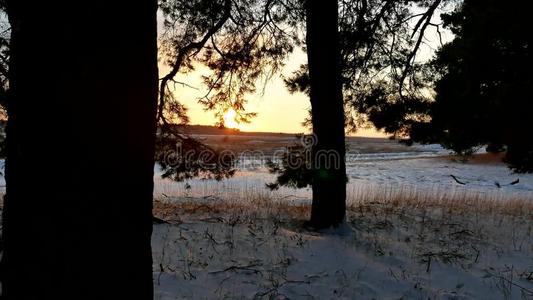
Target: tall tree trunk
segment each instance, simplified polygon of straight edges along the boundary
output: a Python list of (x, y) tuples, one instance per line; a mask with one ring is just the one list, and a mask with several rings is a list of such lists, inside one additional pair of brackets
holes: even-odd
[(338, 23), (338, 2), (331, 0), (307, 0), (306, 7), (307, 29), (307, 47), (310, 83), (310, 97), (312, 108), (312, 116), (313, 132), (316, 137), (316, 143), (313, 149), (313, 199), (311, 225), (317, 228), (324, 228), (337, 225), (344, 221), (346, 206), (346, 186), (345, 147), (344, 115), (341, 79), (340, 54)]
[(157, 87), (157, 37), (156, 16), (157, 4), (155, 0), (131, 1), (50, 1), (8, 0), (7, 11), (12, 28), (10, 76), (10, 90), (8, 109), (6, 178), (7, 186), (3, 216), (3, 235), (5, 246), (2, 262), (2, 279), (3, 299), (153, 299), (151, 244), (153, 176)]

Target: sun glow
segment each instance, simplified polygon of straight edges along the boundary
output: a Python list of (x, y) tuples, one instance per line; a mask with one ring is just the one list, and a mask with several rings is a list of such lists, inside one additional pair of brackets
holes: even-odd
[(225, 127), (230, 128), (236, 129), (239, 127), (239, 123), (236, 121), (237, 113), (233, 110), (231, 109), (226, 112), (223, 117)]

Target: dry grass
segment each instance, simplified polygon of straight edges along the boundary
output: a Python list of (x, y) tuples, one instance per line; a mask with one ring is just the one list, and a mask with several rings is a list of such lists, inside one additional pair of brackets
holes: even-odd
[(484, 193), (462, 189), (451, 189), (437, 188), (428, 190), (405, 186), (393, 187), (368, 186), (363, 189), (352, 190), (348, 202), (348, 210), (359, 210), (359, 207), (371, 204), (379, 204), (383, 206), (388, 206), (392, 208), (402, 208), (436, 210), (434, 211), (443, 210), (452, 214), (501, 214), (527, 217), (531, 219), (533, 216), (533, 199), (522, 195), (517, 195), (501, 193)]
[[(501, 215), (519, 217), (530, 221), (533, 220), (533, 199), (524, 196), (499, 193), (493, 193), (489, 194), (458, 189), (418, 189), (414, 187), (403, 186), (397, 187), (366, 186), (348, 191), (347, 208), (348, 216), (371, 207), (380, 207), (385, 210), (394, 211), (402, 210), (421, 211), (430, 211), (434, 213), (440, 213), (460, 215), (467, 215), (471, 214), (480, 216)], [(205, 214), (238, 213), (267, 216), (280, 216), (286, 218), (306, 219), (310, 215), (310, 200), (296, 201), (292, 196), (281, 196), (256, 189), (252, 189), (246, 192), (242, 192), (237, 195), (225, 195), (221, 197), (212, 196), (171, 198), (161, 197), (154, 202), (154, 214), (163, 217), (178, 216), (182, 214)]]
[(246, 218), (266, 218), (289, 219), (303, 219), (310, 215), (311, 206), (307, 204), (291, 204), (280, 202), (268, 202), (263, 200), (245, 203), (241, 201), (228, 201), (197, 199), (190, 198), (178, 200), (154, 200), (154, 215), (162, 219), (172, 222), (180, 222), (182, 216), (211, 217), (217, 217), (221, 215), (239, 215)]
[[(495, 298), (508, 299), (530, 299), (533, 295), (533, 271), (530, 261), (533, 250), (533, 199), (505, 194), (485, 194), (464, 190), (446, 190), (440, 189), (424, 190), (406, 186), (398, 187), (367, 186), (348, 191), (347, 223), (354, 233), (342, 237), (342, 243), (353, 246), (352, 250), (371, 258), (367, 263), (386, 262), (400, 262), (389, 266), (390, 274), (394, 281), (411, 283), (415, 286), (431, 286), (422, 278), (443, 275), (450, 276), (454, 274), (467, 273), (482, 280), (486, 286), (494, 288)], [(245, 258), (254, 260), (231, 260), (231, 266), (217, 267), (215, 271), (201, 270), (192, 271), (195, 275), (207, 273), (213, 275), (229, 273), (227, 278), (238, 280), (237, 273), (246, 271), (264, 285), (257, 288), (271, 296), (281, 293), (287, 280), (286, 276), (288, 265), (279, 270), (274, 267), (281, 265), (276, 261), (269, 261), (263, 252), (273, 249), (297, 249), (301, 252), (313, 251), (313, 240), (323, 238), (300, 227), (300, 221), (309, 218), (310, 201), (294, 201), (275, 194), (260, 193), (256, 194), (252, 190), (245, 194), (247, 198), (163, 198), (154, 202), (154, 214), (177, 225), (176, 230), (183, 228), (184, 250), (191, 247), (212, 248), (220, 252), (227, 251), (230, 258), (237, 253), (246, 253)], [(458, 282), (456, 292), (461, 293), (460, 289), (475, 289), (466, 282)], [(280, 250), (281, 261), (299, 261)], [(283, 284), (268, 284), (267, 279), (273, 276)], [(193, 230), (196, 226), (207, 226), (206, 233)], [(167, 269), (165, 260), (161, 260), (162, 270)], [(178, 266), (170, 265), (170, 269), (181, 270)], [(191, 272), (189, 266), (180, 272)], [(345, 285), (358, 285), (356, 280)], [(432, 296), (424, 299), (440, 299)], [(224, 277), (221, 282), (230, 282)], [(208, 265), (196, 262), (197, 265)]]

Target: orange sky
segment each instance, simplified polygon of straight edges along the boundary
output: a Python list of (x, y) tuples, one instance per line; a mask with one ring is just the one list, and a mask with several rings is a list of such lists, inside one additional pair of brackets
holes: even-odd
[[(301, 123), (306, 117), (310, 104), (307, 95), (301, 94), (290, 94), (287, 90), (282, 79), (282, 75), (289, 75), (301, 65), (299, 64), (305, 63), (306, 56), (301, 51), (297, 51), (289, 60), (282, 74), (276, 75), (266, 86), (263, 94), (263, 89), (258, 87), (258, 92), (248, 97), (249, 101), (246, 107), (248, 112), (256, 112), (258, 115), (248, 124), (238, 124), (236, 127), (242, 131), (269, 132), (302, 133), (307, 131)], [(176, 78), (177, 81), (184, 82), (195, 88), (179, 85), (175, 85), (174, 91), (176, 98), (188, 107), (191, 124), (212, 125), (216, 122), (213, 112), (207, 112), (203, 110), (203, 106), (198, 103), (198, 99), (206, 94), (206, 88), (202, 84), (199, 77), (209, 71), (199, 66), (195, 72), (187, 74), (179, 74)], [(382, 137), (386, 135), (371, 129), (362, 129), (356, 134), (360, 136)], [(162, 76), (169, 68), (162, 65), (159, 70)]]
[[(248, 112), (255, 112), (259, 115), (249, 124), (239, 124), (235, 126), (242, 131), (271, 132), (300, 133), (308, 131), (301, 124), (307, 115), (310, 105), (308, 97), (303, 94), (290, 94), (285, 87), (282, 78), (283, 74), (288, 76), (302, 64), (306, 62), (306, 56), (301, 50), (297, 50), (288, 60), (285, 69), (268, 83), (264, 91), (260, 87), (258, 92), (248, 97), (249, 101), (246, 107)], [(184, 86), (176, 85), (174, 91), (176, 98), (188, 107), (191, 124), (212, 125), (216, 122), (213, 112), (206, 112), (198, 102), (199, 98), (205, 95), (207, 90), (200, 80), (202, 74), (209, 74), (206, 68), (199, 67), (195, 72), (187, 74), (180, 74), (176, 77), (177, 81), (185, 82), (197, 89)], [(432, 57), (435, 51), (440, 45), (436, 30), (432, 26), (426, 33), (423, 45), (416, 58), (417, 61), (424, 61)], [(374, 129), (362, 129), (357, 132), (356, 136), (385, 137), (386, 135)], [(443, 34), (444, 42), (450, 41), (453, 35), (444, 29)], [(160, 66), (161, 77), (168, 71), (168, 66)], [(438, 14), (435, 18), (435, 23), (441, 23)]]

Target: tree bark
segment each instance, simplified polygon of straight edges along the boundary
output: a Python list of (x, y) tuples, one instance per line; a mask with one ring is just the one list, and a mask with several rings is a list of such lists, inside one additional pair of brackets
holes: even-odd
[(7, 184), (3, 215), (2, 299), (153, 299), (151, 246), (153, 177), (156, 109), (158, 76), (157, 67), (157, 31), (156, 18), (157, 2), (152, 0), (136, 1), (51, 1), (7, 0), (7, 10), (12, 29), (10, 73), (10, 91), (8, 105), (6, 180)]
[(312, 181), (313, 197), (311, 225), (319, 229), (338, 225), (344, 221), (346, 206), (346, 184), (345, 147), (344, 115), (341, 76), (341, 66), (338, 23), (338, 1), (306, 0), (307, 47), (310, 83), (310, 99), (312, 107), (312, 116), (313, 132), (316, 138), (316, 143), (313, 149), (313, 177)]

